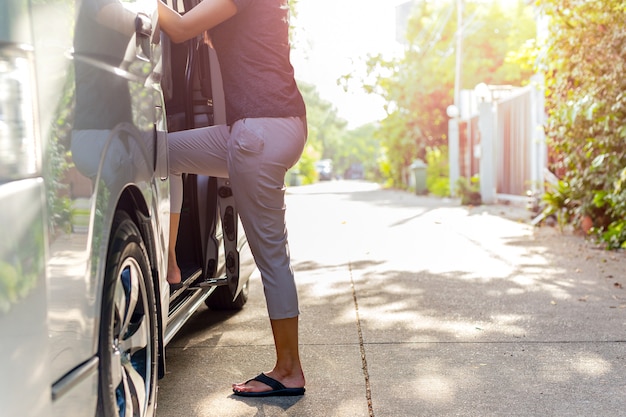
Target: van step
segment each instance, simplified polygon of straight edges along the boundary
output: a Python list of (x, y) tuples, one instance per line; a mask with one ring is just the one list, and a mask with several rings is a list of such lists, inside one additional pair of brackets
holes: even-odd
[(193, 291), (198, 291), (212, 287), (223, 286), (228, 285), (228, 277), (204, 278), (201, 277), (201, 270), (198, 271), (183, 281), (182, 287), (170, 291), (170, 303), (179, 298), (184, 294), (190, 295)]
[(175, 299), (189, 289), (195, 281), (201, 279), (202, 273), (202, 269), (198, 267), (194, 266), (184, 266), (180, 266), (183, 285), (175, 290), (170, 287), (170, 302)]
[(221, 286), (228, 285), (228, 277), (218, 277), (214, 278), (207, 278), (200, 280), (195, 281), (189, 288), (191, 289), (198, 288), (204, 288), (216, 286)]

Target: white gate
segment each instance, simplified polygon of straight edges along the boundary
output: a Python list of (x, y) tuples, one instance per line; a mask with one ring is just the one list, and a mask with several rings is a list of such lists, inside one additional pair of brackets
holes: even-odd
[(545, 139), (542, 127), (543, 117), (543, 99), (540, 91), (532, 87), (518, 88), (510, 94), (495, 101), (479, 103), (479, 127), (481, 139), (480, 172), (481, 195), (484, 203), (492, 203), (498, 200), (526, 200), (529, 194), (543, 193), (543, 177), (544, 169), (547, 165), (547, 153)]

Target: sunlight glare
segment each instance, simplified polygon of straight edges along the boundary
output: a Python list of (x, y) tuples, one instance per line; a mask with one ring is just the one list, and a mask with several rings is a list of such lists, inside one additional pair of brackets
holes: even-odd
[(292, 52), (292, 59), (297, 79), (314, 84), (322, 97), (335, 105), (340, 116), (349, 122), (350, 127), (355, 127), (384, 117), (383, 101), (381, 97), (365, 94), (357, 83), (350, 86), (351, 91), (345, 93), (336, 81), (344, 75), (353, 73), (358, 77), (364, 76), (364, 60), (367, 54), (390, 54), (399, 49), (400, 45), (395, 41), (396, 15), (395, 6), (406, 0), (343, 0), (338, 2), (331, 0), (299, 0), (297, 6), (297, 17), (292, 20), (292, 24), (295, 28), (294, 45)]

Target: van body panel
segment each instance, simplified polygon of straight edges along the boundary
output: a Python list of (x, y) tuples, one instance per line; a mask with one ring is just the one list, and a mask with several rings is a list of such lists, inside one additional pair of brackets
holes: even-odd
[(22, 0), (3, 0), (0, 4), (0, 42), (13, 43), (17, 44), (32, 45), (30, 17), (28, 9), (29, 5), (28, 1)]
[[(217, 61), (209, 62), (208, 46), (176, 46), (179, 60), (161, 52), (173, 47), (156, 27), (156, 2), (144, 0), (105, 1), (93, 0), (0, 0), (0, 223), (0, 287), (0, 415), (32, 417), (95, 415), (103, 391), (102, 376), (113, 374), (121, 368), (102, 368), (102, 347), (111, 345), (109, 338), (100, 340), (103, 305), (113, 305), (103, 299), (112, 230), (117, 213), (124, 212), (135, 226), (145, 250), (147, 288), (154, 288), (154, 302), (143, 312), (158, 315), (158, 328), (149, 334), (159, 347), (150, 354), (163, 377), (165, 368), (164, 347), (199, 306), (220, 287), (199, 286), (208, 279), (223, 285), (227, 280), (223, 274), (238, 278), (237, 295), (255, 268), (244, 233), (234, 234), (240, 264), (226, 272), (219, 204), (224, 203), (215, 186), (203, 188), (190, 175), (184, 212), (188, 214), (185, 229), (179, 232), (185, 251), (193, 255), (193, 267), (180, 294), (172, 293), (166, 280), (170, 206), (167, 133), (169, 120), (177, 122), (168, 129), (190, 129), (198, 119), (207, 126), (225, 118)], [(199, 104), (190, 101), (194, 94), (183, 94), (181, 88), (196, 92), (198, 71), (190, 62), (211, 73), (212, 86), (203, 84)], [(175, 94), (167, 104), (161, 87), (174, 71), (178, 75)], [(156, 396), (139, 415), (154, 416)], [(120, 277), (108, 277), (109, 283)]]
[[(45, 229), (43, 208), (44, 192), (43, 181), (39, 178), (11, 182), (0, 185), (0, 229), (4, 235), (0, 242), (0, 328), (3, 332), (0, 336), (0, 362), (2, 373), (0, 380), (0, 401), (3, 416), (46, 416), (50, 401), (50, 392), (48, 360), (47, 316), (47, 298), (45, 276)], [(21, 387), (17, 391), (12, 387)]]
[[(32, 5), (33, 30), (39, 105), (39, 127), (44, 146), (44, 167), (51, 218), (48, 254), (49, 297), (50, 369), (53, 382), (60, 379), (78, 364), (87, 361), (97, 353), (100, 304), (109, 235), (115, 211), (127, 187), (135, 188), (144, 201), (139, 204), (148, 208), (147, 216), (155, 221), (154, 232), (162, 235), (164, 229), (159, 220), (167, 218), (168, 184), (154, 177), (157, 166), (161, 172), (167, 169), (167, 157), (164, 143), (156, 152), (157, 130), (164, 131), (163, 113), (158, 111), (163, 105), (159, 88), (146, 82), (159, 62), (158, 46), (142, 43), (134, 33), (135, 16), (142, 6), (151, 8), (140, 10), (150, 17), (157, 5), (150, 2), (137, 3), (133, 1), (109, 4), (118, 7), (117, 16), (127, 14), (118, 21), (103, 21), (104, 8), (98, 12), (95, 0), (66, 1), (53, 0)], [(150, 239), (161, 245), (154, 253), (163, 253), (165, 239)], [(159, 262), (161, 272), (166, 267), (161, 255)]]

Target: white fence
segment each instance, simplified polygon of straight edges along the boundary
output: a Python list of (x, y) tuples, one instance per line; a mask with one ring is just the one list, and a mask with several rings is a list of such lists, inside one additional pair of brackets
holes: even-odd
[(477, 105), (478, 115), (476, 124), (476, 116), (465, 119), (451, 119), (449, 124), (450, 172), (451, 186), (459, 176), (469, 177), (478, 173), (480, 180), (480, 190), (483, 203), (489, 204), (501, 200), (526, 201), (529, 194), (543, 193), (543, 180), (544, 170), (547, 165), (547, 148), (542, 126), (544, 119), (543, 93), (532, 87), (510, 89), (507, 94), (494, 99), (481, 102)]

